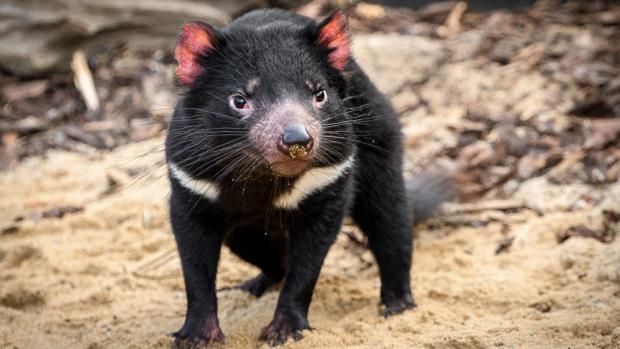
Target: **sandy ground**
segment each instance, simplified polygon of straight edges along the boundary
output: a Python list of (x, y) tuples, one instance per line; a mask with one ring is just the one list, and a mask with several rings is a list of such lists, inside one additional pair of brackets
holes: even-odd
[[(330, 252), (319, 281), (310, 310), (310, 321), (315, 330), (305, 332), (303, 341), (286, 343), (285, 348), (600, 348), (620, 348), (620, 238), (608, 244), (591, 238), (573, 237), (559, 244), (556, 236), (574, 225), (601, 226), (603, 209), (619, 210), (620, 183), (594, 187), (583, 184), (553, 185), (543, 176), (521, 182), (512, 197), (535, 209), (500, 210), (494, 209), (475, 210), (470, 216), (489, 224), (420, 226), (417, 232), (412, 279), (418, 308), (387, 320), (378, 316), (379, 286), (378, 272), (368, 251), (343, 233)], [(10, 172), (0, 173), (0, 332), (0, 348), (167, 348), (171, 340), (165, 335), (176, 330), (183, 323), (185, 298), (178, 260), (167, 217), (168, 188), (160, 138), (93, 155), (59, 152), (50, 154), (47, 159), (31, 158)], [(407, 83), (402, 77), (426, 82), (429, 74), (436, 76), (422, 92), (431, 107), (406, 114), (406, 133), (411, 141), (431, 128), (436, 131), (407, 157), (408, 171), (429, 159), (455, 137), (444, 129), (463, 117), (460, 100), (485, 98), (525, 113), (550, 102), (533, 94), (518, 95), (518, 87), (554, 93), (558, 88), (537, 73), (512, 72), (518, 77), (506, 81), (507, 68), (466, 62), (444, 65), (440, 71), (432, 71), (433, 63), (444, 59), (445, 49), (431, 40), (413, 38), (403, 44), (403, 38), (373, 36), (355, 43), (363, 64), (365, 52), (382, 52), (371, 59), (385, 65), (380, 70), (367, 66), (372, 76), (383, 76), (378, 85), (393, 96)], [(255, 338), (272, 317), (278, 294), (273, 290), (258, 300), (237, 290), (218, 292), (221, 327), (227, 336), (227, 348), (255, 348), (264, 345)], [(218, 287), (231, 286), (258, 272), (225, 250), (219, 268)], [(83, 207), (83, 211), (45, 219), (38, 213), (61, 206)], [(406, 74), (389, 59), (380, 57), (399, 57), (417, 62)], [(495, 255), (495, 250), (507, 233), (515, 238), (509, 250)], [(459, 89), (462, 98), (453, 104), (435, 102)], [(454, 204), (445, 217), (466, 205)], [(482, 201), (495, 199), (491, 191)], [(484, 92), (476, 92), (476, 86), (485, 86)]]
[[(59, 205), (83, 206), (85, 211), (58, 218), (24, 221), (17, 231), (0, 236), (0, 346), (10, 348), (166, 348), (169, 342), (167, 335), (181, 325), (185, 308), (183, 286), (166, 211), (167, 182), (159, 151), (142, 157), (162, 141), (158, 140), (129, 146), (107, 155), (87, 158), (76, 154), (56, 153), (48, 160), (33, 159), (0, 178), (2, 196), (0, 220), (5, 227), (24, 212), (45, 210)], [(500, 222), (480, 228), (419, 229), (412, 274), (419, 308), (386, 320), (378, 316), (379, 279), (370, 254), (343, 234), (331, 251), (320, 278), (309, 315), (315, 331), (305, 333), (305, 340), (285, 345), (291, 348), (403, 348), (418, 347), (441, 348), (531, 347), (585, 348), (605, 346), (616, 349), (620, 339), (620, 239), (608, 245), (589, 238), (572, 238), (559, 246), (554, 235), (575, 223), (588, 223), (600, 218), (600, 207), (575, 213), (551, 212), (540, 217), (529, 211), (508, 215), (517, 239), (507, 253), (493, 254), (502, 235)], [(253, 348), (260, 345), (255, 338), (273, 314), (278, 293), (274, 290), (258, 300), (239, 291), (219, 292), (221, 325), (230, 348)], [(219, 286), (233, 285), (257, 272), (226, 251), (220, 266)], [(101, 195), (109, 190), (108, 178), (132, 171), (147, 171), (112, 193)], [(611, 187), (617, 204), (620, 184)]]

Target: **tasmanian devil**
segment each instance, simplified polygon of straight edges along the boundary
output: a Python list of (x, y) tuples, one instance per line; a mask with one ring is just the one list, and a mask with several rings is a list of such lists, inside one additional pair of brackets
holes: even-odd
[[(426, 216), (445, 196), (437, 178), (427, 177), (426, 183), (405, 183), (402, 173), (403, 146), (399, 120), (386, 98), (379, 92), (351, 57), (346, 17), (338, 10), (319, 23), (307, 17), (278, 10), (260, 10), (246, 14), (219, 31), (202, 22), (193, 22), (184, 26), (176, 47), (177, 79), (188, 89), (176, 106), (166, 141), (166, 153), (171, 184), (170, 217), (181, 260), (187, 296), (187, 312), (184, 324), (174, 335), (176, 346), (201, 345), (225, 340), (218, 322), (215, 278), (221, 247), (225, 243), (237, 256), (261, 269), (260, 275), (237, 286), (257, 296), (283, 281), (273, 320), (264, 329), (259, 337), (273, 346), (283, 343), (290, 337), (299, 340), (301, 331), (309, 328), (307, 317), (314, 288), (327, 252), (337, 236), (344, 218), (350, 216), (366, 235), (380, 270), (382, 314), (388, 316), (415, 306), (410, 287), (413, 218), (416, 210)], [(425, 197), (412, 203), (417, 190)]]

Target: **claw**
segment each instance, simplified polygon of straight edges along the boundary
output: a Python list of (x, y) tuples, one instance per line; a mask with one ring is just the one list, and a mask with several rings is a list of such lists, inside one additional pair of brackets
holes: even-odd
[(415, 301), (407, 299), (396, 302), (392, 303), (389, 305), (382, 305), (379, 312), (381, 316), (386, 318), (395, 315), (399, 314), (405, 311), (416, 307)]
[(176, 332), (170, 334), (174, 339), (171, 345), (171, 348), (176, 349), (194, 349), (205, 348), (214, 343), (225, 343), (225, 336), (219, 327), (216, 322), (211, 322), (207, 330), (196, 333), (195, 331), (189, 331), (184, 328)]
[(277, 314), (272, 321), (262, 332), (259, 339), (267, 342), (271, 346), (278, 346), (287, 342), (288, 338), (291, 338), (297, 342), (303, 338), (302, 330), (306, 329), (310, 329), (306, 322), (305, 324), (298, 324), (287, 316), (279, 314)]

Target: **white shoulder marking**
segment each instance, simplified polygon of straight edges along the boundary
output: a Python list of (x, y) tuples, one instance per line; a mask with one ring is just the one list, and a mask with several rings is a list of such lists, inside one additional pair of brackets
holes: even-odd
[(194, 179), (187, 173), (169, 161), (168, 165), (171, 171), (172, 176), (178, 180), (181, 185), (191, 191), (208, 199), (212, 201), (216, 201), (220, 193), (220, 187), (215, 183), (207, 180), (199, 179)]
[(352, 155), (341, 163), (333, 166), (313, 168), (304, 173), (294, 184), (291, 190), (280, 195), (274, 202), (274, 207), (282, 209), (293, 209), (297, 208), (300, 202), (318, 190), (327, 186), (333, 183), (348, 169), (353, 165), (354, 155)]

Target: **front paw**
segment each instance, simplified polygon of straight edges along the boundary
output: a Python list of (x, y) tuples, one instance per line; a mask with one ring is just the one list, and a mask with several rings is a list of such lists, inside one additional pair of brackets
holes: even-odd
[(206, 324), (202, 326), (193, 326), (185, 324), (179, 331), (171, 334), (174, 338), (171, 348), (176, 349), (192, 349), (205, 348), (209, 346), (209, 344), (216, 343), (224, 343), (225, 337), (218, 324), (217, 319), (211, 319), (206, 321)]
[(411, 294), (407, 292), (407, 294), (401, 297), (391, 299), (385, 302), (381, 307), (380, 311), (380, 315), (386, 317), (386, 318), (393, 315), (399, 314), (409, 309), (416, 307), (416, 304)]
[(276, 346), (284, 344), (288, 339), (289, 337), (297, 341), (303, 338), (301, 331), (305, 329), (310, 329), (308, 322), (301, 316), (293, 316), (282, 313), (276, 312), (274, 318), (268, 326), (264, 328), (259, 338), (264, 341), (265, 341), (271, 346)]

